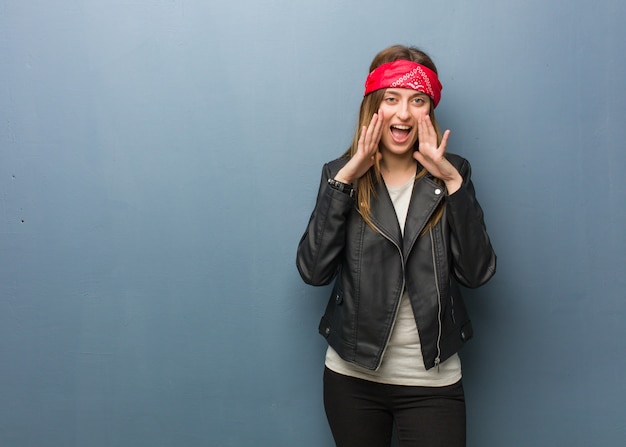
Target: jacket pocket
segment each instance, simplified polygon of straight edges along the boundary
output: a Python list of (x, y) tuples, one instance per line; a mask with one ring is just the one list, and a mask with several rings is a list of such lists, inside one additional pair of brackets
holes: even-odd
[(343, 302), (343, 291), (339, 285), (339, 281), (336, 281), (327, 305), (325, 312), (320, 321), (318, 328), (319, 333), (327, 339), (332, 333), (334, 328), (336, 327), (333, 323), (337, 318), (338, 309), (337, 308), (341, 306)]
[(456, 352), (460, 350), (463, 345), (473, 337), (474, 333), (471, 321), (468, 314), (463, 298), (458, 287), (454, 281), (450, 281), (450, 285), (451, 289), (446, 314), (442, 321), (441, 357), (441, 361), (444, 361)]
[(460, 337), (463, 342), (466, 342), (472, 338), (474, 334), (473, 329), (473, 327), (470, 320), (469, 320), (460, 328), (459, 335)]

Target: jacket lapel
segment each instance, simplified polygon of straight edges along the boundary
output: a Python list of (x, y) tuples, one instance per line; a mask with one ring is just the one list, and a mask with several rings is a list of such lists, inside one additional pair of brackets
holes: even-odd
[(406, 220), (403, 238), (394, 207), (386, 187), (382, 181), (376, 185), (377, 199), (371, 201), (371, 218), (376, 227), (401, 248), (406, 259), (416, 240), (445, 194), (445, 187), (439, 185), (425, 175), (417, 180), (414, 185)]
[(394, 207), (384, 182), (381, 181), (376, 184), (376, 199), (371, 201), (371, 219), (375, 226), (394, 242), (398, 247), (402, 247), (402, 235), (396, 215)]
[(424, 228), (434, 211), (445, 195), (445, 187), (439, 185), (427, 176), (423, 176), (415, 182), (410, 202), (404, 230), (403, 251), (406, 259), (417, 238)]

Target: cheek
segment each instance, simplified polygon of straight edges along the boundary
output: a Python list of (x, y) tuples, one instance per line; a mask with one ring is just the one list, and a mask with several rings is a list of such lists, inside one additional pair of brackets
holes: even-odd
[(384, 118), (382, 122), (382, 126), (383, 130), (388, 129), (389, 129), (391, 121), (389, 113), (385, 114), (385, 112), (383, 109)]
[(389, 116), (392, 114), (392, 110), (391, 109), (387, 104), (383, 103), (379, 106), (378, 110), (382, 112), (384, 116)]
[(429, 109), (428, 105), (423, 107), (416, 107), (413, 111), (413, 115), (415, 119), (420, 118), (420, 119), (424, 117), (429, 115)]
[(430, 110), (430, 106), (429, 105), (425, 105), (427, 106), (422, 107), (420, 111), (420, 116), (424, 117), (425, 116), (429, 115)]

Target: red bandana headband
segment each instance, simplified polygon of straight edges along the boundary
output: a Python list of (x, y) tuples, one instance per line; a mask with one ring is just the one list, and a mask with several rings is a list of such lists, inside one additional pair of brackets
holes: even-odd
[(440, 100), (442, 86), (437, 75), (434, 71), (423, 65), (407, 60), (397, 60), (392, 62), (383, 64), (372, 71), (368, 76), (365, 83), (365, 91), (364, 96), (377, 90), (385, 88), (406, 88), (418, 91), (426, 94), (432, 99), (435, 107), (437, 106)]

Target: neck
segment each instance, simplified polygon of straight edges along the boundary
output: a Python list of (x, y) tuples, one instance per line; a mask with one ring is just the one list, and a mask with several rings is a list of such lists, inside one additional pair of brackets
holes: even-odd
[(404, 155), (400, 156), (388, 154), (384, 154), (383, 158), (381, 161), (381, 173), (385, 182), (389, 186), (400, 186), (406, 184), (416, 173), (417, 163), (410, 152), (408, 156)]

